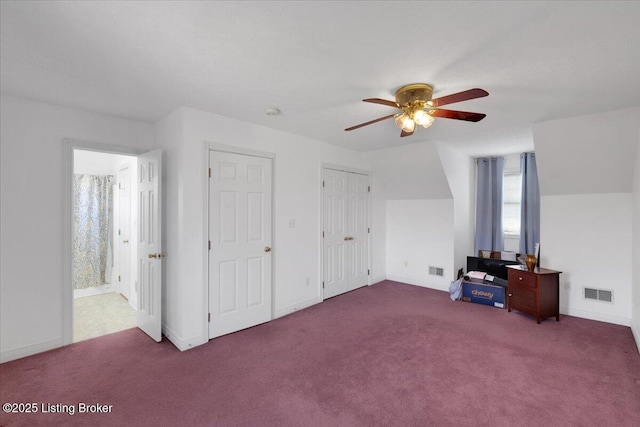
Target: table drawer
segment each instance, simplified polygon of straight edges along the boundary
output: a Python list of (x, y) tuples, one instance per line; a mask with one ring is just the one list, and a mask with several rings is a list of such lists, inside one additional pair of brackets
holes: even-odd
[(537, 279), (535, 275), (528, 274), (524, 272), (510, 270), (508, 274), (509, 283), (535, 288), (537, 285)]

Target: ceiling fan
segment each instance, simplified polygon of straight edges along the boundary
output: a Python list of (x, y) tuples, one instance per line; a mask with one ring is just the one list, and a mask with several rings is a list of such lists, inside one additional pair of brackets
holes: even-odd
[(427, 129), (434, 121), (434, 117), (447, 118), (475, 122), (482, 120), (486, 114), (443, 109), (439, 108), (445, 105), (488, 96), (488, 92), (482, 89), (476, 88), (438, 98), (432, 100), (433, 87), (423, 83), (405, 85), (396, 91), (394, 101), (377, 98), (366, 99), (362, 101), (390, 106), (402, 110), (402, 112), (392, 114), (347, 128), (344, 131), (349, 131), (394, 117), (396, 125), (402, 130), (400, 136), (405, 137), (413, 134), (418, 124)]

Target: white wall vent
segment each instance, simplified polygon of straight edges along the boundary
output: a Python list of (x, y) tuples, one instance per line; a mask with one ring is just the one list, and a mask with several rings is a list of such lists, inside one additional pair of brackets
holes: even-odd
[(444, 269), (439, 267), (429, 266), (429, 274), (431, 275), (440, 276), (444, 276)]
[(613, 302), (613, 291), (593, 288), (588, 288), (584, 287), (584, 299), (601, 301), (606, 302)]

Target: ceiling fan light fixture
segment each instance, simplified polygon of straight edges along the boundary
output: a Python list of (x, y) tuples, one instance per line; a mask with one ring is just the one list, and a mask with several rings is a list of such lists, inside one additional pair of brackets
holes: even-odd
[(413, 119), (417, 125), (420, 125), (424, 127), (424, 128), (428, 128), (434, 121), (434, 119), (429, 113), (422, 109), (417, 109), (413, 114)]
[(416, 122), (404, 111), (402, 114), (396, 117), (395, 122), (398, 127), (404, 131), (409, 133), (414, 132), (416, 126)]
[(409, 136), (413, 134), (417, 125), (427, 128), (432, 125), (436, 117), (441, 118), (460, 120), (471, 122), (477, 122), (485, 118), (486, 114), (445, 109), (441, 106), (484, 97), (490, 94), (481, 88), (476, 88), (433, 99), (433, 86), (423, 83), (416, 83), (403, 86), (395, 92), (395, 101), (378, 98), (367, 98), (362, 101), (383, 105), (401, 110), (395, 114), (391, 114), (353, 126), (346, 128), (345, 131), (350, 131), (388, 119), (393, 118), (397, 127), (403, 130), (399, 137)]
[(414, 132), (416, 127), (416, 123), (413, 120), (409, 119), (404, 122), (402, 129), (403, 130), (406, 132), (410, 133)]

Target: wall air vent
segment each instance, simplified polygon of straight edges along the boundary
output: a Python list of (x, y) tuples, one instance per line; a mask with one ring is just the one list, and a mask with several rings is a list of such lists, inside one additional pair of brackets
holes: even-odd
[(613, 302), (613, 291), (593, 288), (588, 288), (584, 287), (584, 299), (608, 302), (610, 303)]
[(429, 274), (431, 275), (440, 276), (444, 276), (444, 269), (440, 267), (429, 266)]

